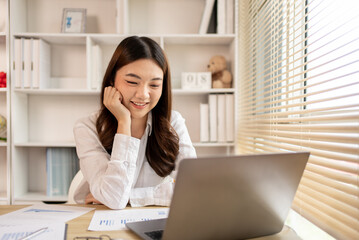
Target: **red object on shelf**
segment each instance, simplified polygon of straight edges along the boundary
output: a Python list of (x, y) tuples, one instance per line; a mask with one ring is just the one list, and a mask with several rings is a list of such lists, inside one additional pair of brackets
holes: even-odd
[(6, 73), (4, 72), (0, 72), (0, 88), (6, 88), (6, 81), (7, 83), (6, 77)]

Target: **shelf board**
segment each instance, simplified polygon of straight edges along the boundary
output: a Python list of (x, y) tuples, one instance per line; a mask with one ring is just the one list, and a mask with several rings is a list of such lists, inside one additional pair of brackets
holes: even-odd
[(74, 142), (23, 142), (21, 143), (14, 143), (14, 146), (17, 147), (74, 147), (76, 146)]
[(235, 41), (235, 34), (217, 35), (219, 34), (172, 34), (170, 35), (163, 35), (165, 45), (166, 44), (179, 44), (184, 45), (182, 44), (197, 45), (228, 45)]
[(7, 147), (8, 145), (8, 143), (3, 141), (0, 141), (0, 147)]
[(234, 93), (235, 91), (235, 89), (233, 88), (222, 88), (220, 89), (172, 89), (172, 94), (177, 95), (191, 95), (202, 94), (219, 93)]
[(234, 142), (222, 143), (208, 143), (196, 142), (192, 144), (194, 145), (192, 146), (197, 147), (233, 147), (235, 146)]
[(96, 43), (102, 45), (118, 45), (126, 36), (118, 34), (90, 34), (89, 37)]
[[(93, 39), (96, 43), (104, 44), (117, 45), (123, 39), (133, 34), (120, 34), (112, 33), (114, 34), (79, 33), (75, 34), (67, 33), (36, 33), (20, 32), (14, 34), (14, 37), (19, 38), (21, 37), (26, 38), (40, 38), (50, 43), (57, 44), (86, 44), (86, 38), (89, 37)], [(214, 34), (143, 34), (140, 36), (145, 36), (160, 41), (161, 37), (163, 39), (165, 44), (174, 44), (217, 45), (226, 45), (230, 44), (235, 40), (236, 36), (235, 34), (226, 34), (222, 35)]]
[(16, 201), (67, 201), (68, 197), (66, 196), (51, 196), (51, 197), (46, 195), (46, 192), (28, 192), (28, 193), (18, 196), (13, 199)]
[(20, 93), (22, 93), (32, 95), (98, 95), (100, 94), (100, 90), (77, 89), (76, 89), (16, 89), (13, 91)]
[(40, 38), (46, 41), (47, 42), (54, 44), (59, 44), (80, 45), (85, 45), (86, 43), (86, 34), (80, 34), (60, 33), (29, 33), (25, 32), (23, 33), (16, 33), (15, 32), (14, 37), (19, 38)]
[[(117, 45), (124, 39), (131, 35), (117, 34), (88, 34), (87, 36), (91, 38), (95, 43), (102, 45)], [(149, 37), (158, 42), (159, 43), (160, 43), (161, 35), (155, 34), (149, 35), (151, 34), (141, 34), (141, 36), (144, 36)]]
[(0, 88), (0, 92), (7, 92), (7, 88)]
[[(100, 90), (75, 89), (15, 89), (14, 91), (18, 93), (22, 93), (32, 95), (100, 95)], [(172, 93), (175, 95), (195, 95), (200, 94), (221, 93), (234, 93), (236, 89), (232, 88), (228, 88), (228, 89), (223, 88), (221, 89), (172, 89)]]

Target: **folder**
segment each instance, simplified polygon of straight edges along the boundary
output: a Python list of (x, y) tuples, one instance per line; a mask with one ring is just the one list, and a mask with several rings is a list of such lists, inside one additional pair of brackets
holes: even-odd
[(233, 34), (234, 32), (234, 17), (235, 5), (234, 0), (227, 0), (226, 3), (226, 33), (229, 34)]
[(116, 32), (119, 34), (127, 34), (129, 30), (129, 14), (128, 16), (129, 8), (129, 0), (117, 0), (116, 3), (117, 12), (116, 17)]
[(15, 79), (15, 88), (22, 88), (23, 86), (23, 75), (22, 77), (23, 71), (23, 64), (22, 66), (23, 59), (22, 61), (23, 55), (23, 39), (19, 38), (15, 38), (14, 41), (14, 58), (13, 67)]
[(210, 105), (201, 103), (200, 106), (200, 142), (209, 142), (209, 106)]
[(215, 94), (209, 94), (209, 101), (208, 99), (209, 105), (209, 123), (210, 129), (209, 134), (210, 138), (210, 142), (217, 142), (217, 95)]
[(78, 160), (75, 148), (51, 148), (46, 149), (47, 178), (47, 196), (64, 196), (68, 194), (68, 190), (72, 180), (76, 173), (78, 172), (79, 168)]
[(234, 125), (234, 94), (227, 94), (225, 95), (226, 115), (226, 138), (227, 142), (233, 142), (234, 140), (234, 130), (235, 132)]
[(23, 60), (24, 69), (23, 78), (23, 87), (26, 88), (31, 88), (32, 84), (32, 39), (24, 39), (23, 44), (24, 49), (23, 52), (24, 55)]
[(100, 89), (102, 81), (103, 76), (102, 75), (102, 51), (99, 45), (95, 45), (93, 46), (92, 47), (92, 57), (91, 76), (91, 89)]
[(33, 80), (32, 87), (34, 88), (38, 88), (42, 89), (50, 87), (51, 66), (51, 51), (50, 46), (48, 43), (41, 39), (33, 39), (32, 45), (33, 49)]
[(225, 0), (217, 0), (217, 34), (225, 34), (226, 32), (226, 11)]
[(225, 120), (226, 114), (226, 101), (225, 94), (218, 94), (217, 97), (217, 109), (218, 127), (217, 131), (218, 135), (218, 142), (226, 142), (226, 118)]

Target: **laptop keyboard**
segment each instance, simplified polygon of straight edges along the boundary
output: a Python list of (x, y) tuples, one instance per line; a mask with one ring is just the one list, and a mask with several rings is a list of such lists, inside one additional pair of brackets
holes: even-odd
[(164, 230), (154, 230), (156, 231), (146, 232), (144, 233), (152, 239), (156, 240), (160, 240), (162, 239), (163, 231)]

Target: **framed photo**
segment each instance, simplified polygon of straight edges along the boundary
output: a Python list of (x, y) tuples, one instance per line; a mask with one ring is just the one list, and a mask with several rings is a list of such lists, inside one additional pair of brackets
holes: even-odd
[(86, 23), (86, 9), (84, 8), (64, 8), (63, 11), (62, 23), (61, 32), (66, 33), (85, 33)]

